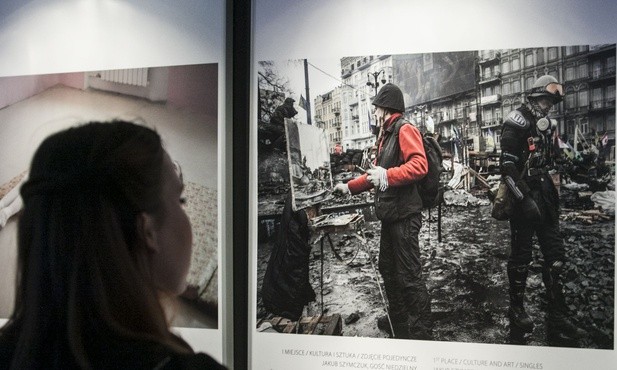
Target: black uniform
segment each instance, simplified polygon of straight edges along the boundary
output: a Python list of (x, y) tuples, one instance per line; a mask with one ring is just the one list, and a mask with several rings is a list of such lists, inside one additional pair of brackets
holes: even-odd
[[(550, 126), (546, 121), (538, 126), (538, 122), (547, 118), (538, 118), (539, 114), (534, 114), (530, 105), (524, 105), (508, 114), (503, 125), (501, 140), (501, 173), (512, 177), (525, 197), (522, 202), (518, 202), (510, 220), (511, 236), (511, 251), (507, 266), (510, 289), (510, 309), (509, 313), (511, 326), (517, 326), (525, 332), (531, 332), (533, 325), (523, 309), (524, 293), (529, 265), (532, 259), (532, 237), (536, 235), (544, 258), (543, 279), (547, 291), (548, 303), (548, 337), (564, 335), (571, 337), (581, 336), (580, 329), (574, 327), (567, 318), (568, 314), (563, 295), (560, 275), (565, 262), (565, 251), (559, 228), (559, 195), (549, 173), (556, 158), (556, 152)], [(531, 212), (529, 207), (525, 207), (530, 198), (537, 206), (537, 212)], [(540, 127), (546, 129), (541, 132)]]
[[(534, 200), (540, 212), (539, 219), (529, 219), (533, 215), (525, 214), (519, 208), (514, 214), (510, 221), (512, 232), (512, 250), (508, 265), (515, 266), (523, 266), (531, 263), (531, 241), (533, 234), (537, 235), (545, 261), (549, 265), (556, 261), (563, 261), (565, 254), (563, 244), (559, 235), (559, 197), (548, 171), (552, 169), (552, 165), (555, 158), (555, 152), (552, 138), (549, 130), (542, 132), (536, 126), (537, 120), (528, 108), (524, 105), (508, 115), (504, 123), (501, 140), (502, 156), (502, 168), (503, 172), (513, 177), (522, 192)], [(514, 162), (515, 170), (504, 168), (503, 164), (510, 161)]]

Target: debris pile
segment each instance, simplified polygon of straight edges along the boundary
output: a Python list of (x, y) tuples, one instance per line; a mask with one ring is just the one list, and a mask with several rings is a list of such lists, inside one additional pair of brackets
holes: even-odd
[[(496, 221), (490, 215), (490, 206), (471, 206), (465, 207), (442, 205), (442, 242), (437, 241), (437, 225), (435, 213), (424, 213), (422, 230), (419, 235), (424, 274), (432, 301), (435, 339), (441, 341), (505, 344), (510, 343), (507, 314), (508, 306), (508, 282), (506, 274), (510, 233), (508, 223)], [(323, 281), (323, 315), (340, 314), (343, 321), (342, 334), (346, 336), (387, 337), (386, 333), (377, 328), (377, 318), (385, 314), (385, 306), (377, 282), (383, 285), (380, 274), (375, 271), (378, 261), (381, 232), (379, 220), (364, 223), (365, 245), (349, 233), (331, 234), (334, 246), (343, 261), (337, 259), (327, 243), (322, 257), (320, 243), (313, 243), (310, 264), (310, 281), (317, 295), (316, 301), (309, 304), (305, 317), (313, 317), (321, 314), (321, 281)], [(575, 322), (591, 334), (579, 344), (583, 348), (613, 349), (614, 309), (614, 222), (599, 219), (591, 225), (562, 218), (560, 224), (568, 258), (565, 276), (565, 289), (566, 301)], [(546, 293), (542, 279), (543, 255), (535, 243), (526, 293), (526, 310), (536, 325), (528, 341), (529, 345), (546, 346)], [(259, 245), (258, 280), (263, 276), (270, 250), (267, 242)], [(268, 318), (259, 302), (260, 283), (258, 283), (258, 318)], [(572, 202), (572, 211), (581, 213), (586, 210)]]
[(474, 206), (489, 205), (490, 203), (488, 199), (481, 199), (476, 197), (469, 193), (464, 190), (449, 190), (444, 192), (443, 197), (444, 203), (447, 205), (461, 206), (465, 207), (470, 206)]

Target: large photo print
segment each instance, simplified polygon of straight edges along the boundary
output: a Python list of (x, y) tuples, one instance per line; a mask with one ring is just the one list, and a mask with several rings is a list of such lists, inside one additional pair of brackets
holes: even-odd
[[(194, 65), (165, 66), (8, 77), (1, 78), (0, 115), (0, 136), (4, 139), (0, 150), (0, 275), (0, 318), (10, 318), (16, 308), (16, 276), (18, 272), (18, 227), (23, 204), (20, 193), (21, 185), (28, 180), (28, 172), (34, 152), (45, 138), (60, 131), (94, 122), (109, 123), (116, 120), (128, 121), (151, 129), (160, 135), (163, 146), (173, 161), (182, 182), (182, 207), (191, 224), (190, 253), (190, 266), (186, 277), (181, 284), (180, 297), (162, 295), (162, 303), (171, 326), (178, 327), (218, 329), (219, 311), (218, 276), (219, 237), (218, 232), (219, 213), (218, 206), (218, 64), (198, 64)], [(168, 262), (173, 263), (182, 258), (181, 241), (174, 243), (177, 253)]]
[(614, 271), (615, 51), (615, 44), (542, 47), (415, 54), (345, 56), (335, 59), (262, 61), (258, 63), (258, 161), (257, 182), (258, 226), (256, 329), (260, 332), (457, 342), (607, 349), (614, 349)]

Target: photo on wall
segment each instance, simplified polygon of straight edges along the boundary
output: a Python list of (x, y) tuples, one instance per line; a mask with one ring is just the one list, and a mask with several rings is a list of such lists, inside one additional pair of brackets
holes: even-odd
[[(614, 240), (615, 44), (386, 55), (342, 56), (336, 59), (262, 61), (258, 63), (257, 172), (258, 251), (256, 265), (256, 331), (262, 332), (498, 344), (614, 349)], [(302, 171), (302, 157), (292, 153), (285, 127), (291, 123), (297, 127), (310, 126), (328, 142), (323, 150), (333, 180), (327, 196), (305, 206), (294, 200), (302, 175), (307, 185), (313, 177), (311, 171)], [(423, 202), (430, 192), (423, 179), (437, 176), (437, 199)], [(505, 198), (512, 204), (505, 217), (497, 215)], [(312, 136), (300, 134), (300, 143)]]
[(219, 224), (218, 197), (218, 101), (218, 64), (200, 64), (51, 74), (8, 77), (0, 78), (0, 86), (3, 93), (0, 97), (0, 135), (4, 139), (0, 150), (0, 248), (2, 255), (0, 273), (0, 318), (9, 318), (14, 306), (17, 253), (17, 228), (22, 204), (19, 194), (20, 185), (28, 178), (28, 169), (35, 150), (46, 137), (61, 130), (94, 121), (125, 120), (152, 128), (160, 135), (165, 149), (181, 170), (184, 187), (182, 196), (186, 201), (183, 207), (191, 223), (192, 229), (191, 265), (186, 280), (186, 290), (176, 299), (164, 299), (171, 325), (175, 327), (204, 328), (218, 329), (219, 304), (218, 287)]

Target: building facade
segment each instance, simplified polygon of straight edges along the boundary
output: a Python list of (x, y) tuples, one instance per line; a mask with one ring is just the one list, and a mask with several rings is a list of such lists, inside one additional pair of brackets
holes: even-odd
[(380, 87), (389, 82), (393, 82), (392, 67), (392, 59), (390, 55), (379, 55), (375, 56), (349, 57), (341, 58), (341, 75), (343, 83), (341, 94), (342, 107), (341, 111), (342, 129), (343, 134), (341, 143), (344, 151), (348, 149), (364, 149), (374, 145), (376, 138), (371, 127), (375, 125), (373, 113), (372, 101)]
[(341, 107), (342, 103), (341, 98), (342, 87), (336, 87), (336, 88), (324, 94), (317, 96), (314, 101), (315, 107), (315, 124), (324, 130), (328, 141), (328, 145), (331, 153), (340, 153), (342, 149), (343, 134), (342, 129)]
[[(565, 100), (553, 108), (549, 115), (558, 122), (558, 134), (571, 142), (582, 135), (589, 141), (607, 134), (611, 146), (615, 140), (615, 45), (547, 47), (443, 53), (448, 55), (429, 54), (404, 56), (381, 55), (341, 58), (342, 86), (315, 99), (317, 120), (323, 122), (332, 148), (338, 145), (343, 149), (364, 149), (373, 145), (376, 140), (371, 127), (374, 123), (372, 100), (381, 86), (389, 81), (400, 86), (405, 96), (406, 117), (424, 132), (431, 128), (438, 136), (445, 154), (465, 162), (470, 154), (479, 153), (499, 154), (500, 150), (501, 127), (505, 116), (525, 102), (526, 94), (540, 75), (550, 74), (564, 84)], [(433, 76), (445, 72), (437, 69), (440, 60), (457, 61), (454, 74), (466, 74), (468, 78), (452, 84), (453, 93), (432, 93), (444, 87), (429, 85)]]
[(549, 115), (558, 121), (558, 133), (571, 141), (576, 134), (586, 136), (588, 140), (606, 133), (614, 144), (615, 133), (615, 44), (610, 45), (550, 47), (518, 49), (490, 50), (479, 52), (479, 77), (481, 108), (481, 132), (484, 138), (492, 136), (498, 150), (500, 138), (500, 128), (504, 116), (525, 102), (526, 93), (538, 77), (547, 74), (551, 75), (564, 84), (565, 92), (564, 102), (554, 107)]

